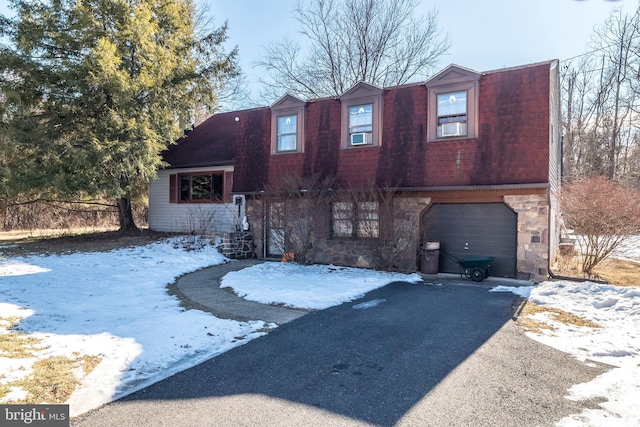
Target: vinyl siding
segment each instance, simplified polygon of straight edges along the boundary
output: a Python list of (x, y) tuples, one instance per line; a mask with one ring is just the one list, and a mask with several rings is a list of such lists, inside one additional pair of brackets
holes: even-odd
[(238, 206), (233, 203), (232, 198), (225, 198), (232, 203), (202, 203), (198, 204), (178, 203), (170, 203), (169, 178), (171, 174), (203, 172), (208, 171), (225, 171), (225, 187), (228, 187), (226, 181), (229, 177), (229, 172), (233, 173), (233, 166), (218, 167), (173, 169), (161, 170), (158, 174), (158, 179), (152, 182), (149, 189), (149, 228), (154, 231), (183, 233), (210, 234), (218, 235), (224, 232), (234, 231), (236, 226), (244, 213), (244, 203), (241, 207), (240, 217), (238, 213)]

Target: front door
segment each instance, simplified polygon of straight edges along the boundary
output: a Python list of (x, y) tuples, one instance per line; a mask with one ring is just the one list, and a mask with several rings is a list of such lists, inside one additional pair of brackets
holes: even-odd
[(285, 202), (274, 202), (269, 204), (268, 208), (267, 223), (267, 257), (280, 257), (285, 251)]

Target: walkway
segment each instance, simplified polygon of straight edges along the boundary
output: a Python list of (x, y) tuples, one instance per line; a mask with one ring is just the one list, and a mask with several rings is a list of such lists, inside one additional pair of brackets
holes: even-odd
[(296, 319), (309, 312), (277, 306), (268, 305), (246, 300), (237, 296), (232, 291), (219, 288), (221, 278), (229, 272), (236, 271), (264, 262), (263, 260), (249, 259), (251, 260), (237, 260), (227, 263), (206, 268), (180, 277), (174, 285), (170, 286), (170, 292), (180, 298), (185, 306), (210, 312), (217, 317), (241, 321), (260, 320), (281, 325)]

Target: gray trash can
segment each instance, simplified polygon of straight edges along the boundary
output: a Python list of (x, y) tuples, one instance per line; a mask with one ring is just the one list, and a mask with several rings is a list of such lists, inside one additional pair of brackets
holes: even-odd
[(421, 272), (427, 274), (437, 274), (439, 269), (439, 254), (440, 242), (426, 242), (426, 243), (422, 251), (421, 268)]

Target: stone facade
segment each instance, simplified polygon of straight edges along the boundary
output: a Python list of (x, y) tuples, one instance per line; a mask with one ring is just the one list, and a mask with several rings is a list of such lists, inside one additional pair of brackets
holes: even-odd
[(538, 281), (547, 280), (549, 273), (548, 269), (549, 263), (549, 220), (550, 208), (547, 195), (521, 195), (504, 197), (504, 202), (517, 213), (517, 279)]
[(254, 258), (254, 249), (253, 234), (250, 232), (231, 232), (227, 233), (224, 233), (222, 237), (222, 244), (219, 250), (225, 257), (232, 259), (247, 259)]
[[(384, 206), (383, 202), (380, 207), (381, 213), (380, 239), (349, 239), (315, 238), (314, 243), (314, 259), (320, 263), (352, 266), (397, 271), (415, 271), (417, 267), (417, 261), (419, 253), (419, 234), (421, 213), (428, 207), (431, 198), (411, 198), (395, 197), (392, 206)], [(385, 210), (389, 211), (385, 215)]]
[(253, 233), (253, 243), (255, 252), (258, 258), (263, 258), (265, 255), (264, 228), (263, 219), (263, 203), (259, 200), (251, 198), (246, 198), (246, 213), (247, 219), (250, 225), (250, 229)]
[[(416, 271), (419, 246), (420, 217), (430, 204), (430, 197), (395, 197), (389, 207), (381, 203), (380, 210), (380, 238), (332, 238), (329, 221), (320, 221), (315, 223), (310, 258), (314, 262), (324, 264), (330, 264), (389, 270), (410, 271)], [(256, 252), (259, 257), (263, 257), (265, 252), (264, 247), (263, 208), (261, 200), (247, 199), (247, 216), (254, 234)]]
[[(425, 225), (421, 223), (421, 216), (429, 207), (432, 200), (428, 197), (395, 197), (394, 208), (388, 220), (381, 219), (380, 239), (330, 238), (330, 225), (324, 224), (325, 231), (315, 231), (312, 246), (312, 258), (316, 263), (341, 265), (380, 269), (415, 271), (418, 266), (421, 233)], [(550, 203), (546, 194), (531, 194), (527, 195), (504, 195), (503, 202), (517, 213), (517, 252), (516, 279), (539, 281), (547, 280), (549, 273), (549, 265), (550, 231)], [(247, 201), (247, 213), (254, 236), (255, 251), (258, 257), (264, 257), (263, 209), (261, 200), (252, 199)]]

